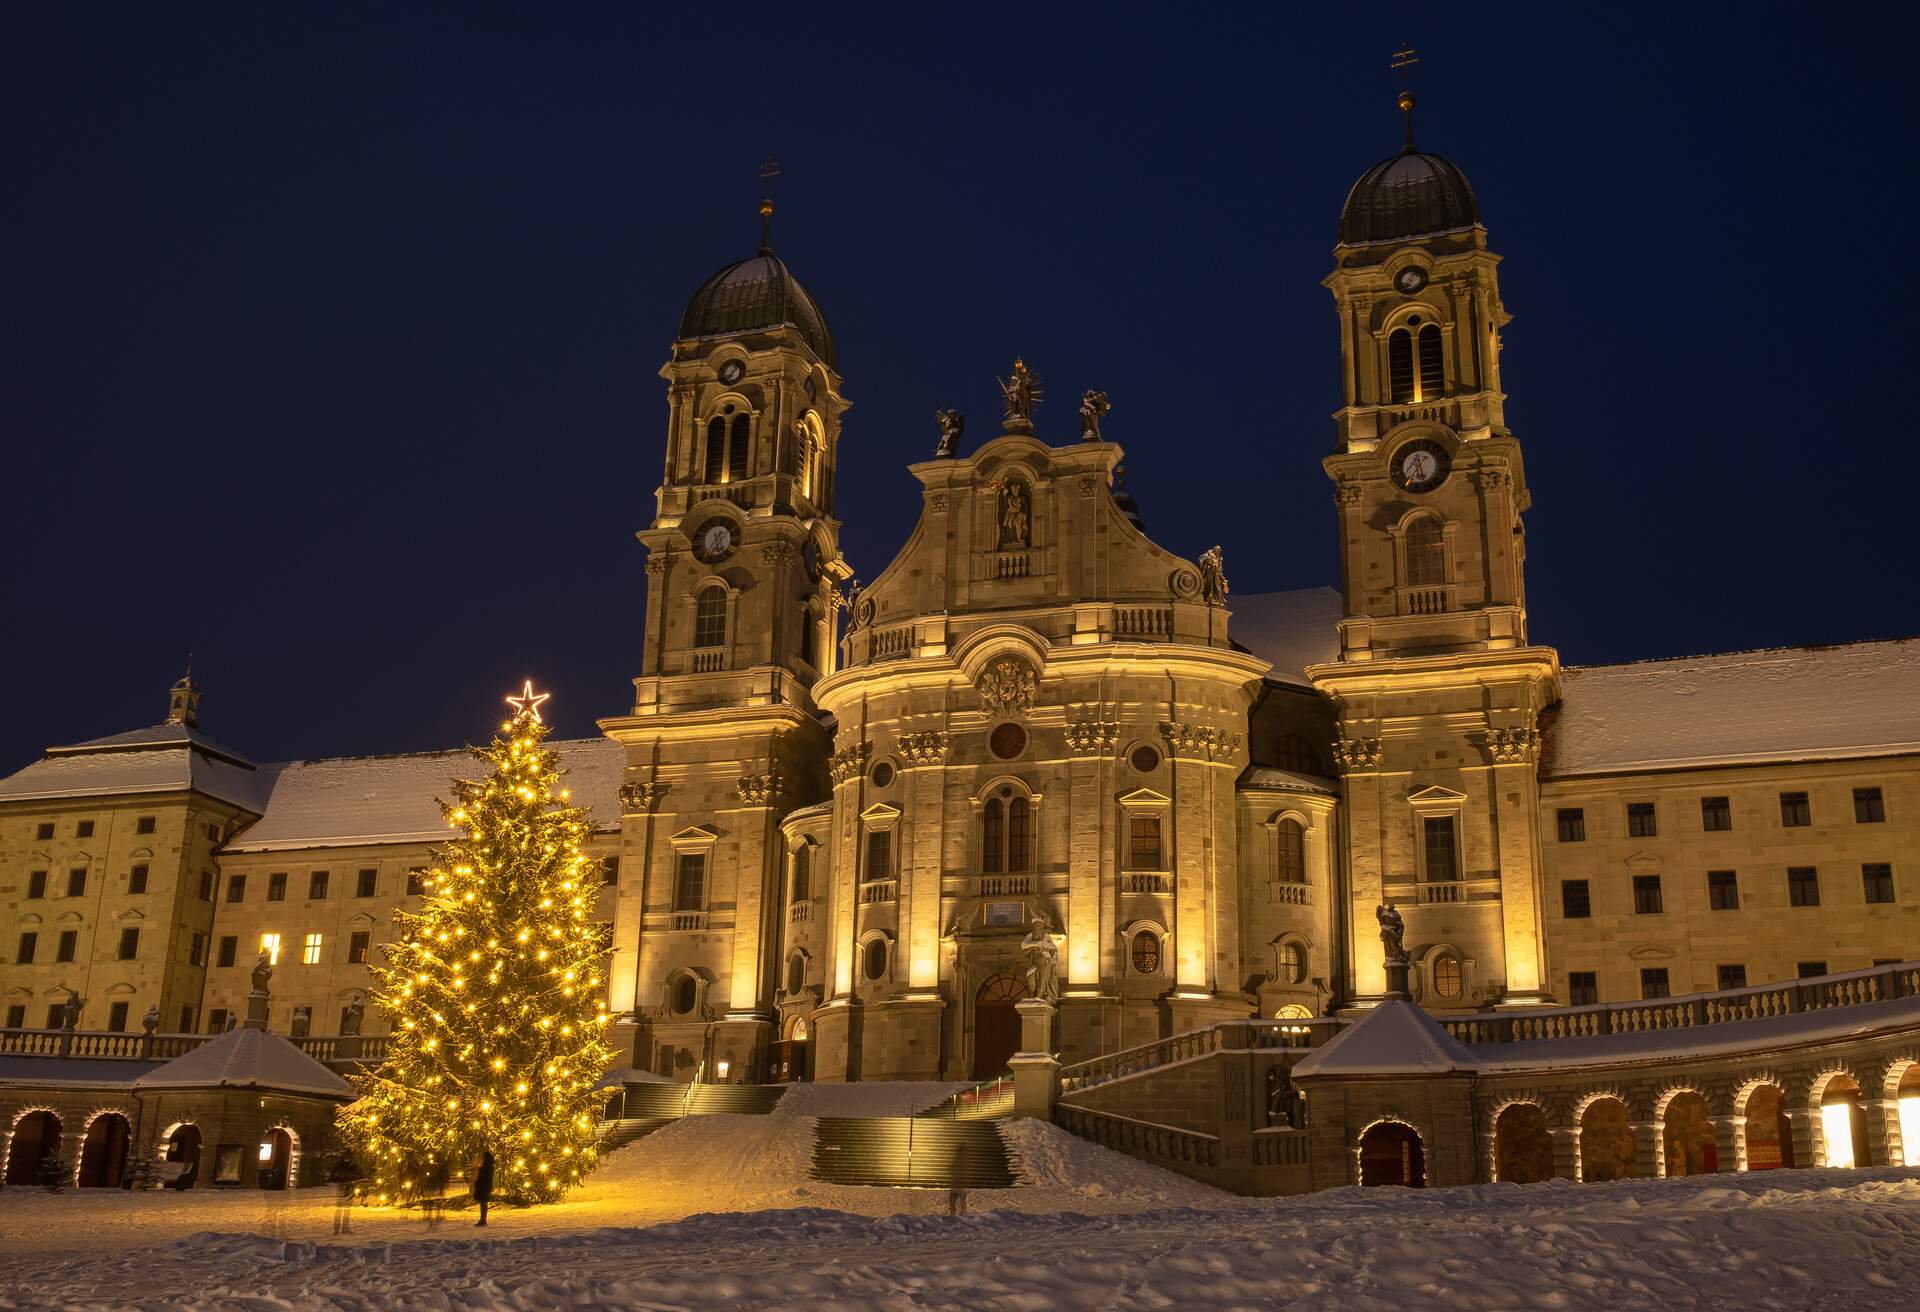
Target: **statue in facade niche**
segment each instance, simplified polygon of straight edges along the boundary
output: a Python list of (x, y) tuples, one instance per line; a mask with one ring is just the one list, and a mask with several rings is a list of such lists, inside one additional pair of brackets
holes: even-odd
[(943, 409), (936, 411), (935, 417), (941, 431), (942, 436), (935, 453), (935, 458), (940, 459), (951, 458), (955, 455), (957, 444), (964, 432), (965, 418), (959, 411), (952, 409)]
[(1101, 441), (1101, 419), (1111, 408), (1108, 394), (1101, 391), (1089, 390), (1084, 393), (1079, 413), (1083, 424), (1082, 441)]
[(1202, 553), (1199, 559), (1200, 589), (1203, 599), (1212, 604), (1224, 602), (1229, 590), (1228, 582), (1224, 573), (1222, 549), (1218, 544)]
[(1033, 409), (1043, 398), (1044, 393), (1040, 383), (1020, 358), (1016, 360), (1012, 375), (1007, 379), (999, 381), (1005, 405), (1005, 412), (1010, 428), (1030, 429)]
[(1031, 517), (1030, 502), (1024, 485), (1013, 479), (1005, 479), (1000, 484), (999, 545), (1001, 549), (1024, 548), (1030, 545), (1031, 531)]
[(251, 986), (252, 992), (263, 994), (268, 992), (268, 985), (274, 970), (271, 953), (264, 948), (260, 953), (251, 971)]
[(1058, 951), (1046, 920), (1037, 916), (1030, 924), (1029, 931), (1022, 941), (1021, 948), (1027, 963), (1026, 980), (1029, 991), (1033, 997), (1049, 1003), (1057, 1003), (1060, 991), (1058, 975)]
[(342, 1022), (341, 1033), (345, 1036), (358, 1036), (361, 1032), (365, 1007), (364, 996), (356, 994), (346, 1007)]
[(1404, 927), (1403, 917), (1391, 902), (1384, 902), (1377, 907), (1376, 915), (1379, 925), (1385, 960), (1389, 964), (1406, 962), (1410, 958), (1403, 945)]

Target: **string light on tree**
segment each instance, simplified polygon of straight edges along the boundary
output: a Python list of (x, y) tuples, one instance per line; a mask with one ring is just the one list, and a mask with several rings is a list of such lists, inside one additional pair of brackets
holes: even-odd
[(342, 1131), (369, 1176), (372, 1201), (398, 1201), (414, 1193), (442, 1167), (456, 1176), (492, 1150), (497, 1196), (529, 1203), (552, 1202), (593, 1169), (598, 1080), (613, 1058), (606, 1041), (605, 971), (610, 928), (593, 915), (597, 884), (583, 846), (590, 832), (587, 812), (570, 804), (539, 708), (548, 698), (527, 681), (520, 695), (505, 698), (515, 712), (487, 747), (470, 751), (491, 770), (478, 780), (455, 780), (443, 810), (456, 836), (439, 853), (425, 884), (427, 903), (417, 912), (395, 914), (396, 940), (384, 948), (385, 964), (373, 966), (375, 1002), (389, 1019), (392, 1035), (385, 1064), (354, 1080), (362, 1096), (344, 1112)]

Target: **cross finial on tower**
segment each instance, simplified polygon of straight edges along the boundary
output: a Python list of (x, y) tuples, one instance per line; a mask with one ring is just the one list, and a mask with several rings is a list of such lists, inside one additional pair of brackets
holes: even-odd
[(1403, 113), (1405, 129), (1405, 142), (1403, 153), (1415, 152), (1413, 132), (1413, 109), (1416, 101), (1411, 88), (1411, 68), (1419, 62), (1416, 50), (1409, 45), (1403, 45), (1393, 56), (1390, 67), (1398, 76), (1402, 84), (1397, 103)]
[(772, 217), (775, 209), (771, 194), (774, 179), (779, 175), (780, 171), (776, 158), (770, 154), (760, 168), (759, 175), (764, 185), (765, 194), (760, 206), (760, 212), (763, 222), (763, 230), (760, 254), (771, 255), (770, 233)]

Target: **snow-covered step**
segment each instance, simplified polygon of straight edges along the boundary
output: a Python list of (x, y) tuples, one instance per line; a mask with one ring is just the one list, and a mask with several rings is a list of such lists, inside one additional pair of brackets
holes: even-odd
[(1007, 1188), (1016, 1183), (1006, 1146), (994, 1121), (899, 1117), (822, 1118), (817, 1122), (813, 1174), (816, 1179), (839, 1184), (942, 1188)]

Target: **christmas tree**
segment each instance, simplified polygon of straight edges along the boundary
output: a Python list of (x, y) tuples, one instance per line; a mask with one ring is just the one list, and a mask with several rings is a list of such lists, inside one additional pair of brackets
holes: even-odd
[(492, 771), (477, 780), (455, 780), (442, 812), (459, 835), (437, 854), (421, 910), (395, 914), (396, 940), (384, 948), (385, 964), (373, 966), (374, 997), (392, 1030), (385, 1063), (355, 1080), (362, 1097), (344, 1111), (342, 1131), (362, 1164), (369, 1201), (402, 1201), (434, 1182), (470, 1170), (486, 1149), (494, 1153), (496, 1197), (528, 1203), (550, 1202), (584, 1179), (595, 1163), (596, 1084), (611, 1062), (604, 991), (609, 928), (594, 918), (596, 886), (582, 843), (590, 831), (586, 812), (570, 804), (538, 707), (547, 698), (527, 685), (522, 696), (507, 699), (517, 710), (486, 749), (468, 749)]

